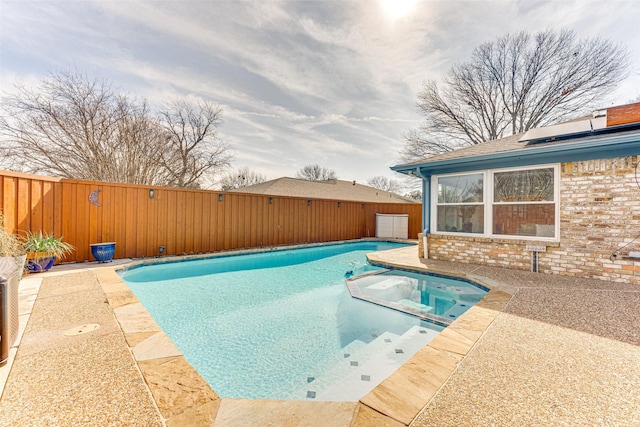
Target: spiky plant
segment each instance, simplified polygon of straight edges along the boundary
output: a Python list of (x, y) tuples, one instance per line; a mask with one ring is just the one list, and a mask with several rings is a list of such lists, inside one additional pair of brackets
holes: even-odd
[(40, 232), (29, 232), (24, 240), (25, 248), (28, 253), (33, 253), (35, 259), (41, 259), (47, 257), (55, 257), (59, 259), (72, 252), (75, 248), (73, 245), (62, 241), (62, 239), (39, 231)]
[(7, 231), (4, 226), (4, 215), (0, 210), (0, 257), (13, 257), (21, 255), (25, 253), (25, 248), (23, 239), (16, 235)]

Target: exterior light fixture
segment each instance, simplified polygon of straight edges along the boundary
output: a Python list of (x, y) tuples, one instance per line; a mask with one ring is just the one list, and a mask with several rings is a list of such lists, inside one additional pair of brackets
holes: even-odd
[(150, 189), (149, 192), (149, 198), (153, 199), (154, 197), (155, 192), (154, 189)]
[(362, 202), (361, 206), (364, 210), (365, 207), (365, 204), (363, 203)]
[(338, 202), (338, 207), (341, 207), (342, 202)]
[(269, 204), (273, 204), (273, 199), (271, 196), (269, 199)]
[(221, 202), (223, 201), (223, 194), (219, 194), (218, 197), (218, 201)]
[(312, 202), (309, 198), (307, 201), (307, 206), (311, 206), (312, 204)]

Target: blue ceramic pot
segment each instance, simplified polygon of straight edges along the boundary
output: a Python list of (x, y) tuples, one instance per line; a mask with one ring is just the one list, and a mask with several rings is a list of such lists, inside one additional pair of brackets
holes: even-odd
[(56, 257), (44, 257), (36, 259), (26, 259), (26, 267), (29, 272), (33, 273), (44, 272), (49, 270), (55, 263)]
[(115, 248), (116, 242), (106, 242), (108, 243), (90, 244), (92, 256), (100, 263), (108, 262), (112, 260), (115, 252)]

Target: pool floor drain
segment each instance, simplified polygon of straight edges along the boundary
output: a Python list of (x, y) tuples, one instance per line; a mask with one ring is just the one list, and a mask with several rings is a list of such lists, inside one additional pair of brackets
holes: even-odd
[(95, 330), (99, 328), (101, 326), (98, 324), (85, 324), (74, 328), (72, 328), (64, 332), (65, 337), (66, 336), (74, 336), (83, 334), (94, 331)]

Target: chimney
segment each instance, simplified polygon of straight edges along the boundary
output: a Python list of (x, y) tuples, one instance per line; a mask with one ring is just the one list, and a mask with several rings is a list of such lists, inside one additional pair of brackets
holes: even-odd
[(606, 126), (610, 127), (634, 123), (640, 122), (640, 102), (637, 103), (620, 106), (609, 108), (606, 111)]

